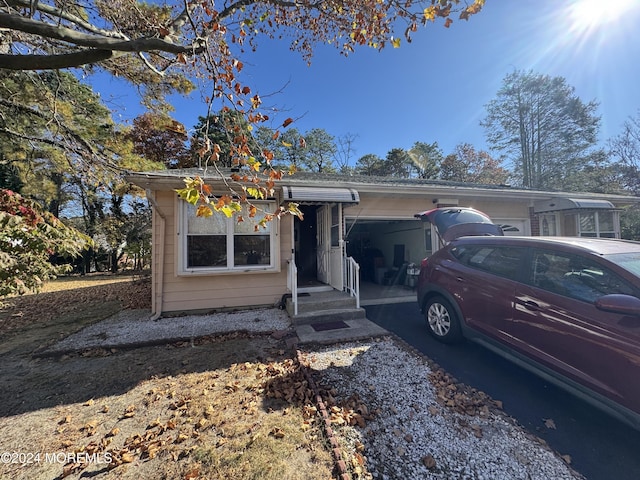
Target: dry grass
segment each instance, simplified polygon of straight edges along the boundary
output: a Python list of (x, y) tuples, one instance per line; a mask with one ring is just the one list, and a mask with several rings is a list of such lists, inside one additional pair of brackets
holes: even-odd
[[(76, 331), (89, 323), (102, 320), (122, 309), (150, 309), (150, 279), (144, 276), (127, 274), (118, 275), (100, 274), (95, 275), (62, 277), (46, 283), (40, 293), (6, 298), (0, 301), (0, 334), (6, 334), (16, 329), (23, 329), (31, 325), (53, 325), (63, 323), (77, 326)], [(92, 314), (81, 320), (82, 312), (88, 312)]]
[[(25, 479), (77, 478), (236, 479), (299, 479), (322, 480), (334, 478), (333, 464), (307, 384), (290, 350), (278, 339), (235, 334), (220, 338), (204, 338), (192, 344), (165, 345), (121, 351), (88, 351), (60, 358), (33, 358), (32, 352), (128, 305), (140, 306), (140, 297), (149, 298), (149, 281), (82, 278), (56, 281), (55, 290), (11, 300), (11, 305), (0, 312), (0, 325), (7, 333), (0, 342), (0, 373), (7, 383), (0, 391), (0, 436), (4, 450), (36, 454), (58, 454), (59, 459), (68, 459), (77, 451), (101, 462), (46, 462), (0, 465), (0, 478)], [(65, 284), (72, 290), (58, 289)]]
[(120, 274), (93, 274), (82, 276), (70, 276), (60, 277), (54, 280), (45, 283), (40, 293), (46, 293), (106, 285), (110, 285), (116, 283), (131, 282), (145, 278), (146, 274), (136, 274), (129, 272), (125, 272)]

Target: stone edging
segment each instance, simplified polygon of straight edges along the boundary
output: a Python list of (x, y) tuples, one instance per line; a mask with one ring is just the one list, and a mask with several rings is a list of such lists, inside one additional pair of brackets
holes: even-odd
[(300, 350), (295, 349), (297, 360), (300, 367), (301, 368), (310, 388), (313, 392), (318, 409), (322, 418), (322, 426), (326, 436), (330, 444), (339, 480), (352, 480), (351, 476), (348, 472), (346, 464), (342, 455), (342, 451), (331, 426), (331, 421), (325, 404), (318, 390), (317, 386), (310, 373), (308, 367), (304, 366), (302, 359), (302, 354)]

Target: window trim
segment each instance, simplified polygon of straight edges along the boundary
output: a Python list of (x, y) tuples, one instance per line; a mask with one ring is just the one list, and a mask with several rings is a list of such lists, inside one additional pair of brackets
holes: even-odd
[[(176, 197), (176, 244), (175, 248), (176, 268), (176, 276), (190, 276), (199, 275), (206, 276), (269, 273), (277, 273), (281, 271), (280, 262), (280, 237), (279, 232), (280, 220), (276, 217), (271, 220), (269, 236), (270, 254), (270, 263), (266, 265), (243, 265), (232, 267), (227, 266), (223, 267), (188, 267), (188, 213), (189, 203)], [(235, 215), (227, 220), (226, 246), (228, 258), (233, 258), (234, 238), (234, 225), (237, 220)], [(278, 202), (272, 201), (254, 201), (255, 206), (264, 206), (266, 211), (275, 211)]]

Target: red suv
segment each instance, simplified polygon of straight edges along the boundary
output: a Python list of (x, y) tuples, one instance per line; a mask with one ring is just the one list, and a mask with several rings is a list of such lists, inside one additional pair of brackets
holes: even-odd
[(438, 340), (448, 343), (467, 338), (477, 342), (579, 395), (636, 427), (640, 426), (640, 243), (621, 240), (567, 237), (511, 237), (479, 235), (453, 239), (429, 258), (423, 260), (417, 288), (417, 299), (430, 333)]

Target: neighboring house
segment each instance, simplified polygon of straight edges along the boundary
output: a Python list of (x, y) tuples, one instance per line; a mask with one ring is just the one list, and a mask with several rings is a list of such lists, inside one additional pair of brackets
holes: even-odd
[[(127, 179), (146, 190), (153, 209), (152, 311), (157, 315), (173, 312), (214, 310), (276, 304), (288, 293), (319, 287), (343, 290), (353, 286), (349, 265), (359, 264), (359, 281), (385, 284), (403, 282), (409, 279), (408, 270), (438, 248), (436, 236), (431, 232), (431, 225), (414, 218), (414, 214), (439, 206), (469, 206), (486, 213), (509, 235), (554, 235), (620, 237), (619, 209), (640, 202), (640, 198), (630, 196), (536, 191), (500, 186), (485, 186), (442, 181), (361, 176), (297, 173), (278, 182), (274, 198), (255, 204), (269, 212), (288, 202), (299, 203), (305, 220), (288, 215), (270, 222), (266, 229), (255, 230), (253, 222), (244, 214), (245, 222), (239, 223), (220, 214), (207, 218), (195, 216), (195, 209), (179, 198), (174, 190), (184, 186), (183, 178), (198, 175), (215, 188), (215, 193), (229, 193), (218, 175), (208, 175), (201, 169), (132, 173)], [(295, 264), (297, 276), (291, 275)]]

